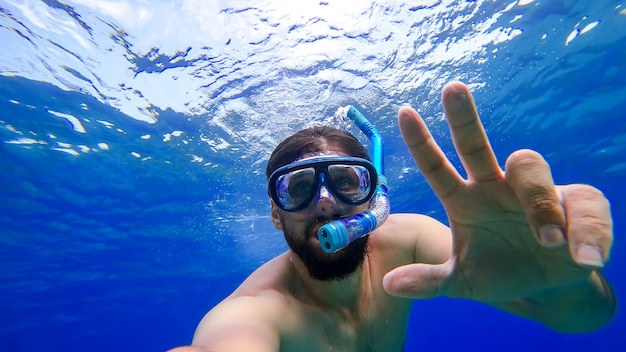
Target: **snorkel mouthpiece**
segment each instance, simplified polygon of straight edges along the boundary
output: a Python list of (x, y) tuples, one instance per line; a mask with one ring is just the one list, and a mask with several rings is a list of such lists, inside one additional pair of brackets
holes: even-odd
[(323, 226), (318, 231), (318, 236), (322, 249), (327, 253), (332, 253), (341, 250), (357, 239), (369, 234), (386, 220), (390, 212), (390, 206), (388, 196), (387, 181), (384, 175), (383, 156), (383, 145), (380, 135), (373, 125), (353, 106), (338, 109), (338, 113), (344, 114), (353, 121), (368, 138), (372, 144), (372, 151), (373, 163), (378, 174), (378, 184), (369, 210), (356, 214), (349, 218), (334, 221)]

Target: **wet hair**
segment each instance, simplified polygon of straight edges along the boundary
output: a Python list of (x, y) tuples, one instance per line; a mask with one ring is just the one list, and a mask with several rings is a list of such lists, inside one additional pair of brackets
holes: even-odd
[(350, 156), (362, 158), (371, 161), (370, 157), (366, 149), (355, 136), (348, 132), (327, 126), (317, 126), (301, 130), (290, 136), (281, 142), (274, 150), (271, 155), (266, 168), (266, 174), (267, 178), (277, 169), (294, 161), (307, 154), (329, 151), (339, 151), (345, 153)]

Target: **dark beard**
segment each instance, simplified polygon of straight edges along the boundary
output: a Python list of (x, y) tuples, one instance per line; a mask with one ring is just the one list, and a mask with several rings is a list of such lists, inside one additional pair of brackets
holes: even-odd
[(330, 220), (331, 219), (318, 219), (318, 221), (305, 227), (303, 233), (295, 233), (285, 226), (284, 235), (287, 242), (292, 251), (301, 259), (307, 268), (310, 276), (321, 281), (337, 281), (346, 277), (355, 272), (364, 261), (367, 250), (368, 236), (364, 236), (354, 241), (344, 248), (334, 253), (327, 253), (323, 251), (318, 242), (313, 242), (309, 240), (311, 235), (317, 236), (316, 228)]

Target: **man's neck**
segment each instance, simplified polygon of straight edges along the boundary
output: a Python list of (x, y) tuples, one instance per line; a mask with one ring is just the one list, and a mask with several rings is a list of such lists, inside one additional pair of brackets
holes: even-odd
[(319, 280), (311, 277), (308, 270), (303, 262), (291, 251), (290, 260), (300, 280), (303, 296), (311, 300), (317, 305), (339, 311), (345, 314), (350, 314), (357, 313), (362, 299), (371, 293), (370, 277), (369, 272), (369, 259), (367, 255), (362, 265), (359, 266), (355, 272), (339, 280), (325, 281)]

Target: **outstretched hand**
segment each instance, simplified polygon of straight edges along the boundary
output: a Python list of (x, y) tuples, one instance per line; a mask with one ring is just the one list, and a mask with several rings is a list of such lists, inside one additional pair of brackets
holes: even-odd
[(587, 278), (594, 269), (602, 267), (608, 259), (612, 240), (612, 223), (608, 201), (599, 190), (587, 185), (555, 186), (549, 166), (540, 154), (530, 150), (518, 150), (508, 157), (504, 172), (499, 166), (478, 116), (472, 96), (467, 87), (459, 82), (452, 82), (443, 87), (442, 100), (455, 148), (467, 173), (467, 179), (463, 178), (452, 165), (434, 140), (421, 117), (411, 108), (405, 107), (400, 110), (398, 118), (402, 135), (417, 165), (445, 208), (453, 237), (453, 254), (449, 261), (440, 265), (414, 264), (398, 268), (387, 274), (384, 280), (385, 288), (390, 294), (414, 298), (426, 298), (440, 295), (469, 298), (485, 302), (507, 302), (540, 293), (545, 290), (575, 284)]

